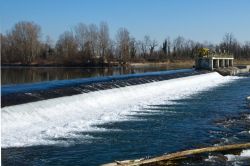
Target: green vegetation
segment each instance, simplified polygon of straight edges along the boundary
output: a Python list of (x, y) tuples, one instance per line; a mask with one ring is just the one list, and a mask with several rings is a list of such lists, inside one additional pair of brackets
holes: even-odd
[(250, 41), (248, 41), (243, 44), (239, 43), (233, 35), (232, 33), (226, 33), (221, 43), (217, 45), (209, 43), (204, 43), (196, 42), (192, 40), (188, 40), (180, 36), (172, 40), (168, 37), (164, 40), (162, 44), (150, 38), (150, 36), (145, 36), (143, 40), (137, 40), (132, 36), (126, 28), (120, 28), (117, 32), (115, 39), (111, 39), (109, 33), (109, 28), (107, 24), (103, 22), (98, 26), (94, 24), (87, 25), (82, 23), (75, 26), (71, 31), (67, 31), (61, 34), (59, 38), (55, 43), (47, 36), (45, 41), (42, 41), (42, 35), (41, 27), (33, 22), (28, 22), (22, 21), (15, 24), (13, 28), (4, 34), (1, 34), (1, 64), (8, 64), (31, 65), (37, 64), (40, 65), (72, 65), (70, 66), (78, 65), (85, 66), (114, 65), (138, 62), (160, 62), (184, 60), (190, 60), (194, 59), (196, 54), (201, 48), (205, 47), (216, 52), (225, 52), (234, 55), (235, 58), (240, 60), (245, 59), (250, 59)]

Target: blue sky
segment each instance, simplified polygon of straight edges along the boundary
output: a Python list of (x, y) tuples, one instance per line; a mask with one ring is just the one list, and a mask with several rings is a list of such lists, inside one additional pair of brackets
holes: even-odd
[(180, 35), (188, 39), (192, 39), (198, 41), (208, 41), (217, 43), (221, 41), (223, 35), (227, 32), (232, 32), (239, 41), (243, 42), (250, 39), (250, 0), (1, 0), (0, 13), (1, 32), (5, 33), (8, 30), (19, 21), (33, 21), (42, 27), (43, 36), (49, 35), (55, 41), (62, 32), (72, 29), (77, 23), (82, 22), (88, 24), (93, 23), (98, 24), (102, 21), (108, 22), (112, 39), (117, 31), (120, 27), (126, 27), (129, 31), (131, 35), (138, 39), (143, 39), (143, 35), (150, 35), (151, 39), (155, 39), (160, 42), (169, 35), (171, 39)]

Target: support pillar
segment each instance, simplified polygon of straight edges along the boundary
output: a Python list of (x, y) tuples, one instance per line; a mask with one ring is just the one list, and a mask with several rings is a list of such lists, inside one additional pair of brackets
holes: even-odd
[(229, 66), (232, 67), (233, 67), (233, 59), (230, 59), (229, 62)]
[(213, 70), (213, 59), (209, 59), (209, 66), (210, 70)]
[(222, 62), (223, 64), (222, 60), (223, 61), (222, 59), (218, 59), (219, 63), (219, 68), (222, 68), (223, 67)]
[(214, 59), (212, 59), (213, 67), (213, 69), (216, 68), (216, 60)]

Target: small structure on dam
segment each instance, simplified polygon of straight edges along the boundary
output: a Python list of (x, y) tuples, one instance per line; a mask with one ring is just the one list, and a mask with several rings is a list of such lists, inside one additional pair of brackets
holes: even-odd
[(203, 69), (212, 70), (212, 71), (216, 69), (222, 68), (226, 68), (233, 67), (233, 64), (234, 58), (232, 54), (223, 53), (219, 53), (213, 52), (206, 48), (201, 48), (203, 49), (199, 49), (198, 55), (196, 59), (195, 64), (196, 69)]

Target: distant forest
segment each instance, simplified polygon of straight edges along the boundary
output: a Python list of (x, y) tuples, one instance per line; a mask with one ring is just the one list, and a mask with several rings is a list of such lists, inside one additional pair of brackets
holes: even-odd
[(22, 64), (27, 65), (32, 64), (55, 65), (97, 65), (124, 64), (134, 62), (159, 62), (181, 60), (189, 60), (194, 59), (196, 53), (199, 48), (206, 47), (217, 52), (225, 52), (233, 54), (236, 59), (250, 59), (250, 40), (243, 43), (238, 42), (232, 33), (226, 33), (222, 39), (221, 43), (216, 45), (208, 42), (201, 43), (179, 36), (172, 40), (166, 36), (165, 40), (161, 43), (146, 35), (143, 40), (137, 40), (132, 36), (126, 28), (119, 28), (114, 39), (110, 39), (108, 23), (102, 22), (98, 26), (94, 24), (87, 25), (81, 22), (69, 31), (66, 31), (61, 34), (56, 42), (53, 42), (49, 36), (47, 36), (45, 41), (42, 40), (42, 32), (40, 26), (33, 22), (22, 21), (15, 24), (12, 29), (4, 34), (1, 34), (1, 64)]

